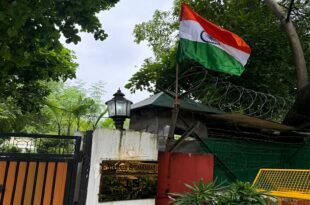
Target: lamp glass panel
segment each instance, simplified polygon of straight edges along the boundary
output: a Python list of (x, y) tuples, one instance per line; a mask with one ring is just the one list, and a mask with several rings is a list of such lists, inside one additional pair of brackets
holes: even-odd
[(117, 116), (126, 116), (126, 103), (127, 105), (126, 101), (121, 100), (117, 100), (116, 103), (116, 112)]
[(109, 117), (112, 117), (116, 115), (115, 110), (115, 101), (111, 101), (107, 103), (108, 107)]
[(127, 104), (127, 116), (129, 117), (130, 116), (131, 104), (129, 101)]

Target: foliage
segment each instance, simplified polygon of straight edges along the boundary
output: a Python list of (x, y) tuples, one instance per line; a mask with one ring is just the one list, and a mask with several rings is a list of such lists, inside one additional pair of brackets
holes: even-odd
[(225, 187), (221, 185), (216, 185), (215, 181), (205, 184), (202, 179), (198, 182), (194, 183), (194, 185), (185, 185), (189, 188), (190, 192), (181, 193), (177, 193), (171, 194), (172, 198), (172, 204), (177, 205), (186, 205), (190, 204), (197, 205), (230, 205), (266, 205), (267, 201), (266, 196), (262, 193), (257, 192), (248, 182), (244, 183), (245, 182), (236, 182), (230, 185)]
[[(15, 146), (9, 146), (5, 145), (7, 146), (3, 146), (0, 148), (0, 152), (6, 153), (4, 152), (13, 153), (20, 153), (22, 150), (19, 148)], [(0, 140), (0, 145), (2, 144)]]
[[(45, 85), (53, 91), (47, 98), (45, 101), (45, 105), (37, 112), (22, 112), (21, 108), (14, 103), (14, 101), (6, 101), (0, 104), (0, 132), (12, 132), (41, 133), (49, 133), (68, 134), (68, 129), (71, 135), (74, 127), (76, 131), (80, 126), (84, 126), (83, 128), (88, 129), (93, 126), (93, 121), (87, 114), (96, 114), (96, 119), (93, 120), (101, 120), (97, 119), (98, 115), (103, 111), (101, 101), (96, 98), (98, 94), (94, 97), (90, 96), (86, 96), (87, 91), (83, 87), (75, 86), (71, 86), (63, 83), (51, 82)], [(73, 126), (69, 128), (68, 125)], [(84, 120), (87, 124), (85, 125)]]
[(260, 205), (266, 205), (266, 198), (263, 194), (258, 192), (253, 188), (252, 188), (251, 184), (247, 182), (248, 183), (240, 182), (239, 181), (230, 185), (228, 189), (224, 192), (223, 197), (221, 200), (221, 204), (226, 205), (226, 204), (237, 205), (249, 205), (253, 204)]
[[(174, 16), (171, 15), (171, 12), (168, 12), (156, 10), (153, 16), (153, 20), (150, 22), (144, 22), (135, 26), (134, 32), (135, 42), (139, 43), (145, 40), (148, 41), (148, 44), (152, 49), (156, 57), (160, 57), (162, 55), (166, 52), (169, 52), (170, 48), (175, 45), (175, 37), (176, 33), (175, 33), (177, 26), (178, 26)], [(151, 32), (155, 35), (150, 35)]]
[[(84, 82), (79, 81), (74, 82), (76, 83), (50, 82), (45, 84), (45, 86), (52, 91), (46, 99), (43, 106), (39, 110), (38, 112), (23, 112), (20, 107), (13, 103), (15, 101), (0, 101), (0, 132), (14, 132), (37, 133), (44, 133), (64, 135), (72, 135), (77, 131), (95, 130), (98, 127), (115, 128), (113, 119), (107, 118), (106, 119), (107, 109), (103, 99), (104, 92), (104, 83), (100, 81), (92, 84), (86, 90)], [(129, 126), (129, 122), (127, 119), (124, 124), (125, 128)]]
[(49, 117), (51, 126), (56, 128), (58, 134), (64, 134), (68, 135), (73, 134), (73, 130), (77, 131), (81, 131), (81, 126), (84, 126), (84, 130), (91, 129), (95, 127), (106, 112), (104, 105), (102, 104), (103, 84), (98, 82), (95, 86), (94, 84), (89, 91), (83, 88), (83, 85), (68, 85), (58, 84), (53, 88), (54, 92), (49, 95), (46, 101), (46, 105), (43, 110)]
[(110, 128), (111, 129), (115, 128), (114, 122), (112, 118), (107, 118), (107, 119), (101, 122), (101, 127)]
[(21, 107), (23, 112), (28, 111), (38, 111), (45, 97), (49, 92), (48, 88), (40, 81), (64, 81), (75, 77), (75, 70), (77, 65), (74, 61), (74, 56), (71, 51), (63, 47), (59, 40), (62, 35), (65, 38), (67, 43), (78, 43), (81, 39), (78, 32), (86, 32), (93, 33), (96, 40), (103, 40), (108, 36), (101, 27), (99, 20), (95, 15), (100, 11), (109, 9), (115, 5), (119, 0), (109, 0), (105, 1), (97, 0), (77, 0), (73, 1), (61, 0), (16, 0), (12, 1), (0, 1), (0, 65), (1, 69), (0, 74), (0, 98), (4, 100), (11, 98), (17, 106)]
[(47, 116), (40, 112), (28, 112), (24, 113), (20, 107), (20, 106), (16, 105), (15, 101), (10, 98), (8, 100), (4, 101), (0, 100), (0, 132), (28, 132), (26, 133), (32, 132), (43, 131), (48, 123), (48, 121)]
[(0, 131), (2, 132), (6, 131), (7, 128), (12, 128), (13, 123), (16, 118), (16, 115), (14, 107), (11, 104), (2, 102), (0, 104)]
[(0, 64), (2, 68), (0, 74), (0, 98), (4, 100), (9, 98), (25, 112), (30, 111), (36, 111), (39, 109), (44, 97), (48, 95), (49, 91), (48, 89), (42, 81), (50, 81), (52, 80), (57, 81), (75, 77), (75, 71), (77, 64), (73, 62), (74, 57), (69, 50), (59, 46), (59, 48), (51, 50), (42, 49), (36, 54), (29, 54), (29, 60), (23, 57), (18, 58), (18, 54), (12, 54), (12, 59), (10, 60), (0, 59)]
[(75, 141), (66, 139), (62, 140), (56, 139), (50, 139), (46, 138), (44, 139), (40, 139), (39, 143), (36, 144), (36, 150), (34, 150), (38, 153), (47, 154), (53, 153), (55, 154), (70, 153), (70, 151), (74, 150), (74, 142)]
[(178, 205), (186, 205), (190, 204), (195, 205), (212, 204), (211, 205), (215, 204), (219, 204), (220, 200), (221, 194), (223, 187), (219, 185), (216, 185), (216, 183), (212, 182), (205, 184), (202, 179), (200, 181), (193, 184), (192, 186), (187, 184), (185, 185), (190, 191), (191, 192), (179, 193), (175, 193), (170, 195), (174, 197), (173, 200), (173, 204)]
[[(295, 87), (294, 66), (287, 38), (281, 28), (277, 18), (271, 13), (263, 2), (258, 0), (242, 0), (238, 1), (226, 0), (222, 1), (214, 0), (201, 1), (181, 0), (177, 0), (172, 11), (168, 12), (155, 12), (152, 20), (136, 25), (134, 32), (136, 38), (136, 42), (147, 41), (153, 50), (155, 57), (146, 59), (138, 72), (133, 75), (125, 87), (132, 91), (141, 90), (147, 90), (155, 93), (162, 89), (173, 88), (175, 77), (175, 66), (176, 68), (175, 55), (177, 44), (178, 16), (181, 2), (186, 2), (198, 13), (207, 19), (239, 35), (249, 44), (252, 49), (252, 53), (245, 71), (241, 77), (230, 76), (226, 74), (208, 71), (208, 75), (214, 77), (218, 77), (224, 81), (263, 93), (267, 93), (286, 98), (292, 98), (296, 91)], [(299, 0), (295, 2), (294, 13), (292, 17), (304, 47), (305, 57), (309, 65), (310, 55), (310, 36), (308, 20), (310, 16), (309, 10), (310, 6), (308, 1)], [(198, 75), (184, 79), (179, 82), (181, 91), (188, 91), (200, 76)], [(205, 89), (192, 92), (192, 97), (206, 103), (205, 93)], [(180, 65), (180, 76), (190, 68), (198, 64), (194, 62), (185, 62)], [(203, 82), (201, 87), (207, 87), (211, 85), (207, 82)], [(285, 6), (290, 2), (283, 0), (282, 3)]]

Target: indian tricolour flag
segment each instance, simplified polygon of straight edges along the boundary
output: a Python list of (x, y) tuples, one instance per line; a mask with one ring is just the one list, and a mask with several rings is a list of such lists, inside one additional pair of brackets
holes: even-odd
[(178, 62), (182, 62), (186, 59), (191, 59), (198, 62), (206, 68), (213, 70), (227, 73), (240, 76), (244, 69), (244, 65), (246, 64), (251, 52), (251, 49), (244, 40), (237, 35), (214, 24), (206, 20), (196, 13), (186, 4), (182, 4), (182, 7), (180, 19), (180, 31), (179, 35), (180, 39), (177, 57)]

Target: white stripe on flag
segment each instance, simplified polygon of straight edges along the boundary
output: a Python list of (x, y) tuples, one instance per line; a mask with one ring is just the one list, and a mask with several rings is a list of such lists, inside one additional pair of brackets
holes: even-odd
[[(185, 39), (192, 41), (194, 41), (204, 43), (208, 43), (209, 39), (212, 42), (209, 42), (209, 43), (223, 50), (228, 54), (233, 57), (238, 61), (244, 66), (246, 64), (250, 54), (247, 53), (228, 45), (216, 40), (215, 38), (202, 40), (201, 35), (201, 34), (204, 30), (202, 26), (197, 22), (192, 20), (184, 20), (180, 22), (180, 30), (179, 37)], [(212, 41), (216, 41), (213, 44)], [(206, 34), (206, 38), (208, 38), (207, 36)], [(205, 41), (203, 40), (207, 40), (207, 42)]]

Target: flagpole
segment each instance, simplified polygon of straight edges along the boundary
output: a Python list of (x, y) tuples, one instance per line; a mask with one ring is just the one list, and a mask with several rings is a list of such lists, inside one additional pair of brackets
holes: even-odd
[(176, 78), (175, 93), (175, 100), (174, 105), (177, 105), (178, 103), (178, 84), (179, 78), (178, 80), (179, 74), (179, 65), (177, 62), (176, 67)]
[(170, 142), (173, 141), (175, 130), (176, 125), (178, 117), (179, 109), (180, 106), (178, 90), (179, 85), (178, 80), (179, 82), (179, 66), (177, 62), (176, 67), (176, 77), (175, 92), (174, 105), (172, 113), (172, 117), (170, 125), (169, 133), (168, 138), (166, 144), (166, 151), (168, 151), (170, 147)]
[[(166, 151), (169, 151), (170, 149), (170, 143), (174, 138), (175, 129), (177, 121), (179, 110), (180, 105), (179, 100), (179, 94), (178, 90), (179, 85), (178, 80), (179, 82), (179, 65), (177, 61), (176, 64), (176, 75), (175, 90), (174, 107), (173, 105), (172, 117), (171, 121), (170, 126), (168, 137), (166, 143)], [(182, 7), (181, 9), (181, 14), (182, 12)]]

